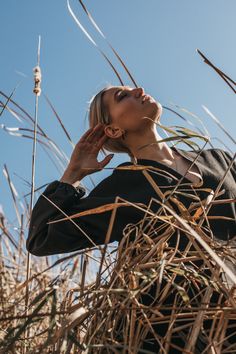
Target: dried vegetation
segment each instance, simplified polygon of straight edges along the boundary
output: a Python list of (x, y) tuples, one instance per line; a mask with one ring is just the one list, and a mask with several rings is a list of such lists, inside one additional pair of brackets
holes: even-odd
[[(6, 165), (3, 171), (8, 181), (17, 218), (16, 225), (11, 225), (2, 212), (0, 216), (1, 239), (0, 248), (0, 296), (1, 310), (0, 353), (139, 353), (153, 353), (151, 342), (155, 341), (155, 352), (166, 353), (174, 353), (176, 349), (183, 353), (236, 353), (236, 315), (235, 286), (236, 282), (235, 267), (236, 263), (234, 245), (212, 239), (203, 226), (203, 221), (208, 219), (207, 213), (221, 192), (220, 188), (213, 192), (212, 198), (200, 201), (196, 193), (194, 201), (188, 209), (171, 195), (163, 195), (151, 177), (148, 169), (137, 166), (132, 168), (140, 169), (155, 190), (158, 198), (150, 200), (150, 205), (145, 208), (142, 204), (135, 207), (144, 209), (145, 217), (137, 224), (127, 224), (122, 241), (115, 249), (106, 245), (98, 250), (87, 250), (53, 260), (47, 257), (35, 258), (31, 263), (24, 246), (31, 209), (26, 196), (20, 204)], [(9, 97), (1, 91), (1, 116), (6, 111), (10, 112), (17, 120), (26, 124), (26, 128), (8, 128), (2, 125), (2, 129), (11, 134), (32, 139), (36, 142), (52, 156), (57, 168), (64, 167), (67, 162), (66, 156), (60, 148), (22, 107), (13, 100), (14, 90)], [(197, 147), (196, 138), (211, 144), (201, 131), (178, 127), (172, 128), (162, 126), (167, 135), (166, 141), (184, 142), (192, 148)], [(201, 52), (203, 59), (234, 89), (235, 82), (214, 66)], [(94, 214), (112, 209), (110, 232), (112, 228), (118, 204), (104, 206), (104, 210), (93, 210)], [(186, 122), (193, 114), (178, 107), (178, 113), (170, 107), (165, 108), (177, 114)], [(49, 105), (71, 144), (71, 139), (55, 109), (47, 97)], [(79, 2), (101, 35), (105, 37), (96, 24), (82, 2)], [(110, 46), (127, 71), (134, 85), (137, 85), (114, 49)], [(157, 214), (152, 211), (151, 204), (160, 204)], [(118, 198), (116, 202), (125, 205), (130, 205), (129, 201)], [(69, 10), (77, 24), (81, 26), (68, 3)], [(169, 200), (177, 206), (178, 214), (170, 205)], [(116, 69), (115, 71), (122, 85), (123, 83)], [(34, 172), (31, 183), (34, 187)], [(188, 194), (188, 190), (178, 192)], [(228, 137), (234, 142), (233, 138), (227, 133)], [(102, 51), (103, 56), (111, 63)]]

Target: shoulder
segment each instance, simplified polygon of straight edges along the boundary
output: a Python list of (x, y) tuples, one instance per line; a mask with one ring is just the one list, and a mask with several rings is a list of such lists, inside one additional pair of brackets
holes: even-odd
[(224, 164), (229, 165), (233, 158), (233, 155), (229, 152), (225, 150), (218, 148), (213, 148), (209, 149), (203, 150), (203, 156), (204, 156), (209, 159), (210, 159), (216, 163)]
[(188, 155), (194, 157), (198, 155), (204, 159), (204, 160), (208, 160), (222, 161), (222, 159), (228, 160), (232, 160), (233, 157), (230, 152), (227, 151), (219, 148), (208, 148), (210, 149), (196, 150), (190, 150), (188, 151), (180, 149), (179, 150), (186, 155)]
[(236, 163), (235, 159), (236, 155), (235, 153), (234, 155), (227, 151), (223, 149), (217, 148), (209, 148), (211, 149), (206, 149), (194, 151), (195, 150), (189, 151), (183, 151), (185, 155), (185, 156), (190, 157), (193, 159), (197, 157), (196, 162), (201, 165), (202, 169), (208, 170), (212, 173), (220, 174), (225, 173), (226, 169), (227, 171), (230, 165), (230, 170), (234, 177), (235, 179), (236, 177)]
[(213, 148), (204, 150), (207, 155), (207, 153), (210, 154), (215, 157), (219, 156), (220, 157), (226, 157), (226, 156), (230, 158), (231, 154), (231, 153), (225, 150), (218, 148)]

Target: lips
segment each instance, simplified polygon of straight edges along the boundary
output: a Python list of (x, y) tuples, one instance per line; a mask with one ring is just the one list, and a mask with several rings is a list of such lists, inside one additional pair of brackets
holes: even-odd
[(146, 101), (151, 99), (152, 98), (148, 95), (143, 95), (142, 98), (141, 104), (142, 102), (142, 104)]

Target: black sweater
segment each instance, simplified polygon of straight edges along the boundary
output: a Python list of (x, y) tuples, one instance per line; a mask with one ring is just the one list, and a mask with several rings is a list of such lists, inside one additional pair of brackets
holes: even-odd
[[(115, 202), (117, 196), (134, 203), (141, 203), (147, 206), (152, 198), (159, 199), (156, 192), (146, 178), (141, 170), (133, 170), (117, 169), (108, 177), (103, 180), (92, 190), (88, 196), (83, 198), (85, 191), (77, 192), (72, 185), (54, 180), (39, 198), (33, 209), (26, 246), (30, 253), (39, 256), (69, 252), (99, 245), (104, 243), (111, 216), (111, 210), (100, 213), (81, 216), (73, 221), (80, 227), (78, 228), (70, 221), (64, 221), (56, 223), (48, 224), (49, 221), (60, 219), (66, 216), (47, 200), (49, 199), (69, 216), (77, 213)], [(232, 159), (228, 153), (220, 149), (206, 149), (201, 152), (195, 163), (203, 179), (202, 185), (192, 187), (193, 183), (185, 177), (174, 195), (188, 208), (192, 202), (197, 202), (191, 196), (198, 196), (202, 200), (208, 196), (211, 190), (215, 191)], [(227, 219), (209, 219), (210, 228), (214, 237), (227, 241), (236, 235), (236, 209), (235, 205), (236, 193), (236, 161), (227, 174), (221, 189), (225, 192), (215, 199), (235, 199), (231, 203), (213, 204), (208, 214), (210, 216), (223, 216)], [(163, 193), (170, 191), (174, 188), (182, 176), (171, 168), (154, 160), (138, 159), (138, 165), (150, 166), (148, 172)], [(123, 230), (127, 224), (136, 223), (143, 218), (144, 212), (132, 206), (118, 208), (111, 235), (110, 242), (120, 241), (123, 235)], [(197, 152), (173, 148), (186, 158), (191, 161), (197, 156)], [(154, 202), (152, 209), (156, 213), (160, 205)], [(124, 162), (117, 167), (130, 166), (132, 162)], [(185, 194), (177, 193), (182, 190)]]

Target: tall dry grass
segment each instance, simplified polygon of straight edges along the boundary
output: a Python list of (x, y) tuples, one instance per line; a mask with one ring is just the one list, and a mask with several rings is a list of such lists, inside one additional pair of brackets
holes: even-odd
[[(151, 200), (148, 208), (139, 205), (134, 207), (144, 208), (145, 216), (137, 225), (127, 225), (121, 244), (114, 249), (106, 246), (99, 249), (79, 251), (55, 260), (49, 257), (35, 258), (31, 263), (25, 248), (25, 241), (31, 209), (32, 194), (46, 186), (35, 188), (32, 173), (31, 192), (20, 205), (15, 187), (6, 165), (4, 171), (12, 196), (12, 201), (17, 217), (16, 225), (11, 225), (4, 214), (0, 214), (1, 241), (0, 246), (0, 296), (1, 310), (0, 353), (138, 353), (151, 353), (143, 344), (147, 338), (154, 338), (162, 353), (172, 353), (176, 348), (185, 353), (196, 353), (195, 349), (199, 336), (206, 345), (202, 353), (236, 353), (235, 340), (236, 306), (234, 289), (236, 278), (234, 265), (236, 264), (234, 245), (212, 240), (201, 227), (207, 215), (207, 211), (220, 194), (220, 189), (215, 191), (212, 200), (196, 200), (193, 210), (188, 209), (172, 198), (179, 210), (178, 215), (168, 203), (172, 195), (167, 196), (166, 203), (160, 203), (158, 198)], [(48, 154), (57, 169), (65, 168), (68, 158), (57, 143), (48, 136), (34, 117), (13, 100), (14, 89), (10, 96), (1, 91), (0, 115), (8, 112), (25, 123), (25, 127), (12, 130), (5, 126), (1, 127), (8, 133), (37, 142)], [(203, 122), (192, 113), (180, 107), (164, 107), (194, 128), (161, 126), (166, 135), (162, 140), (171, 143), (180, 141), (192, 148), (200, 148), (199, 143), (212, 145), (207, 136)], [(135, 166), (140, 169), (159, 197), (163, 199), (160, 189), (153, 180), (147, 168)], [(73, 148), (74, 145), (62, 121), (47, 96), (49, 106)], [(109, 231), (111, 233), (118, 205), (103, 206), (113, 211)], [(110, 46), (135, 86), (135, 81), (117, 52)], [(231, 141), (236, 142), (207, 108), (206, 112), (225, 132)], [(100, 30), (81, 0), (80, 3), (97, 30)], [(107, 56), (100, 51), (114, 70), (122, 85), (123, 81)], [(159, 213), (154, 213), (150, 207), (152, 203), (160, 206)], [(190, 120), (194, 117), (201, 121), (202, 130)], [(68, 3), (69, 11), (80, 27), (80, 23)], [(230, 79), (224, 74), (214, 66), (214, 70), (225, 79)], [(118, 198), (117, 202), (130, 205), (129, 201)], [(160, 335), (160, 329), (167, 333), (164, 337)], [(176, 340), (177, 335), (182, 341), (182, 346)], [(209, 66), (210, 61), (200, 53)], [(36, 149), (31, 156), (36, 159)], [(94, 213), (102, 211), (94, 209)], [(157, 229), (157, 221), (161, 222)], [(202, 326), (208, 322), (207, 328)]]

